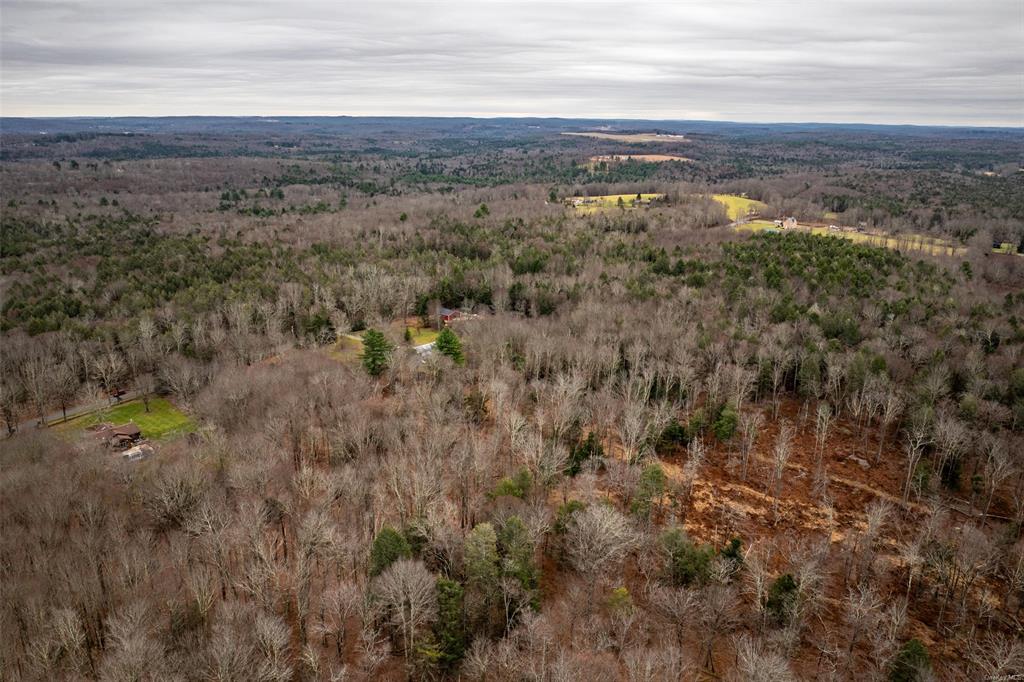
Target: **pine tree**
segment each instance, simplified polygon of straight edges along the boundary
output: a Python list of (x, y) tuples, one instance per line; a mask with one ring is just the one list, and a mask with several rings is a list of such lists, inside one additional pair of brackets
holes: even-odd
[(449, 357), (457, 364), (464, 364), (464, 357), (462, 351), (461, 342), (457, 336), (450, 328), (446, 327), (440, 332), (437, 338), (435, 346), (440, 353)]
[(364, 366), (370, 375), (378, 376), (386, 370), (390, 363), (390, 357), (393, 347), (381, 332), (374, 329), (368, 329), (363, 336), (363, 352), (360, 357)]
[(474, 527), (472, 531), (467, 535), (463, 550), (464, 566), (466, 578), (466, 606), (470, 622), (474, 628), (490, 628), (495, 610), (500, 600), (499, 573), (499, 556), (497, 548), (497, 536), (492, 524), (482, 523)]
[(438, 617), (435, 626), (435, 634), (437, 638), (440, 651), (440, 660), (444, 666), (454, 666), (463, 656), (466, 648), (467, 640), (463, 608), (464, 591), (461, 583), (441, 577), (437, 581)]
[(393, 563), (402, 558), (408, 558), (412, 556), (412, 548), (404, 536), (396, 530), (390, 527), (383, 527), (374, 539), (371, 550), (369, 575), (374, 576), (379, 575)]

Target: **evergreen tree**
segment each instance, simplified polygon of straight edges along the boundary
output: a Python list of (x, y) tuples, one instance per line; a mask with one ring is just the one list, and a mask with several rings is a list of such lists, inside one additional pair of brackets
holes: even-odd
[(926, 678), (926, 674), (930, 668), (930, 659), (927, 649), (917, 638), (908, 641), (900, 650), (894, 660), (890, 669), (889, 679), (893, 682), (915, 682)]
[(461, 343), (458, 337), (449, 327), (445, 327), (438, 336), (435, 345), (439, 353), (449, 357), (457, 364), (463, 364), (464, 358), (462, 351)]
[(681, 528), (671, 528), (662, 534), (661, 541), (668, 558), (667, 570), (672, 583), (681, 586), (704, 583), (709, 579), (714, 552), (711, 547), (704, 546), (696, 547)]
[(437, 581), (438, 617), (435, 627), (435, 633), (440, 653), (440, 662), (446, 666), (452, 666), (460, 661), (464, 654), (467, 643), (467, 638), (463, 611), (464, 591), (461, 583), (441, 577)]
[(663, 469), (657, 464), (649, 464), (641, 473), (637, 491), (631, 507), (633, 513), (646, 519), (650, 517), (654, 501), (660, 499), (664, 492), (664, 487), (666, 478)]
[(393, 347), (381, 331), (369, 329), (363, 334), (363, 352), (361, 356), (362, 363), (369, 374), (373, 376), (379, 376), (388, 368)]
[(588, 460), (594, 457), (603, 457), (603, 448), (597, 436), (596, 432), (591, 431), (586, 438), (574, 446), (570, 454), (569, 461), (566, 471), (571, 476), (576, 476), (581, 472), (583, 463)]
[(467, 612), (473, 627), (490, 629), (493, 613), (500, 600), (499, 587), (499, 556), (497, 548), (497, 536), (492, 524), (482, 523), (474, 527), (466, 537), (463, 553), (466, 582)]
[(511, 516), (503, 524), (498, 534), (498, 543), (502, 559), (501, 571), (503, 575), (512, 577), (519, 581), (524, 590), (531, 594), (536, 588), (538, 581), (537, 570), (534, 564), (534, 546), (530, 539), (528, 530), (524, 522), (517, 516)]
[(770, 587), (765, 606), (774, 621), (782, 625), (786, 624), (790, 619), (796, 604), (799, 589), (792, 575), (787, 573), (777, 578)]
[(398, 559), (411, 557), (412, 553), (411, 546), (403, 535), (391, 527), (384, 527), (374, 539), (371, 550), (369, 575), (376, 576), (380, 574)]

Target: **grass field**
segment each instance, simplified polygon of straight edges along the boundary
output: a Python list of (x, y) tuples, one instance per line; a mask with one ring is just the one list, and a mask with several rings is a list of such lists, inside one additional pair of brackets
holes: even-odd
[(712, 199), (722, 204), (726, 207), (728, 217), (732, 220), (737, 220), (747, 215), (752, 211), (758, 211), (766, 207), (765, 203), (737, 195), (717, 194), (712, 196)]
[(149, 412), (146, 412), (145, 405), (141, 399), (135, 399), (100, 411), (74, 418), (52, 427), (59, 432), (72, 433), (84, 430), (101, 422), (110, 422), (116, 424), (132, 422), (139, 426), (144, 438), (152, 440), (164, 440), (190, 432), (196, 427), (192, 419), (178, 409), (166, 399), (154, 397), (149, 400)]
[[(337, 360), (347, 363), (358, 364), (363, 350), (362, 337), (366, 330), (351, 332), (341, 335), (328, 351), (329, 356)], [(394, 320), (389, 323), (387, 335), (393, 338), (404, 338), (404, 331), (407, 327), (412, 333), (412, 339), (407, 345), (418, 346), (435, 341), (439, 332), (429, 327), (421, 327), (419, 319), (410, 317), (404, 321), (404, 327), (402, 320)], [(404, 341), (401, 345), (406, 345)]]
[(361, 338), (364, 331), (342, 334), (329, 351), (329, 355), (334, 358), (343, 362), (348, 362), (357, 363), (363, 350), (363, 344)]
[(437, 339), (439, 332), (431, 328), (417, 327), (415, 328), (410, 328), (412, 332), (412, 338), (411, 343), (413, 346), (417, 346), (433, 342)]
[[(829, 236), (845, 239), (856, 242), (902, 251), (920, 251), (936, 255), (960, 255), (966, 251), (963, 247), (958, 247), (947, 240), (915, 234), (905, 234), (898, 237), (852, 232), (843, 232), (831, 231), (824, 227), (800, 227), (797, 231), (822, 236)], [(755, 220), (735, 226), (736, 231), (754, 232), (765, 231), (781, 231), (772, 221), (762, 220)]]
[[(634, 208), (637, 194), (614, 194), (589, 197), (571, 197), (568, 201), (572, 202), (578, 213), (584, 214), (621, 208), (629, 209)], [(647, 205), (656, 200), (663, 198), (665, 194), (651, 193), (641, 193), (640, 198), (640, 205)], [(575, 204), (576, 201), (588, 203)], [(621, 198), (623, 205), (618, 204)]]
[(664, 142), (684, 142), (689, 141), (682, 135), (678, 135), (655, 133), (616, 133), (592, 131), (594, 132), (563, 132), (561, 135), (582, 137), (631, 143)]

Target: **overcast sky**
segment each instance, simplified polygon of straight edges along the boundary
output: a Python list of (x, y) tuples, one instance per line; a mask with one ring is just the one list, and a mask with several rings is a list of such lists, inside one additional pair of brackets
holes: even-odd
[(720, 0), (611, 3), (501, 3), (476, 0), (443, 3), (323, 0), (130, 1), (126, 0), (2, 0), (2, 114), (8, 116), (129, 115), (319, 115), (352, 114), (605, 117), (679, 119), (1024, 125), (1024, 0), (833, 0), (733, 2)]

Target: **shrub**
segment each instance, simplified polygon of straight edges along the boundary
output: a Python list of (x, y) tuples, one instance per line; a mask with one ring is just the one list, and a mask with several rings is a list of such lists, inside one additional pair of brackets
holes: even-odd
[(503, 496), (509, 496), (523, 499), (529, 491), (532, 484), (532, 477), (528, 469), (523, 468), (512, 477), (508, 477), (501, 480), (490, 494), (491, 499)]
[(710, 565), (714, 553), (712, 548), (706, 546), (698, 547), (693, 544), (684, 531), (678, 528), (672, 528), (664, 532), (661, 537), (662, 545), (668, 555), (667, 569), (669, 577), (672, 583), (682, 586), (705, 583), (710, 575)]
[(738, 565), (743, 563), (742, 546), (742, 540), (737, 537), (732, 537), (726, 547), (720, 553), (722, 557)]
[(570, 453), (569, 460), (566, 471), (570, 476), (575, 476), (580, 473), (583, 463), (592, 458), (600, 458), (604, 456), (603, 448), (598, 439), (596, 433), (592, 431), (588, 434), (587, 438), (580, 441), (573, 447)]
[(925, 679), (925, 674), (930, 668), (930, 657), (926, 648), (917, 638), (908, 641), (897, 654), (890, 668), (889, 678), (890, 682), (914, 682)]
[(686, 429), (686, 434), (688, 439), (692, 439), (704, 433), (707, 427), (708, 418), (704, 408), (698, 408), (689, 419)]
[(554, 532), (559, 535), (564, 534), (568, 527), (572, 514), (585, 508), (585, 504), (578, 500), (571, 500), (561, 505), (557, 509), (555, 517)]
[(774, 622), (783, 625), (789, 621), (793, 613), (798, 594), (798, 587), (792, 575), (788, 573), (780, 576), (770, 586), (765, 605), (766, 610)]
[(661, 467), (657, 464), (650, 464), (641, 473), (636, 495), (631, 506), (632, 512), (644, 518), (650, 518), (653, 502), (661, 497), (664, 491), (666, 477)]
[(689, 441), (687, 430), (674, 416), (662, 432), (656, 445), (656, 452), (660, 452), (687, 445)]
[(724, 442), (732, 438), (737, 428), (739, 418), (737, 413), (732, 407), (727, 405), (721, 411), (712, 426), (712, 430), (719, 441)]

